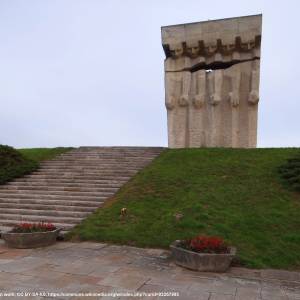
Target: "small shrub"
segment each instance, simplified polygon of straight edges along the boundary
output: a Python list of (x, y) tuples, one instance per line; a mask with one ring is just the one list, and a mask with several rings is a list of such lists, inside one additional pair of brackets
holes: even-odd
[(57, 228), (53, 225), (54, 224), (41, 222), (39, 223), (22, 223), (15, 226), (13, 228), (11, 231), (13, 233), (24, 233), (43, 232), (53, 231)]
[(0, 145), (0, 184), (3, 184), (8, 181), (14, 178), (20, 177), (24, 175), (28, 174), (38, 168), (38, 163), (29, 159), (25, 158), (23, 155), (13, 148), (5, 145)]
[(231, 252), (228, 246), (224, 241), (222, 238), (214, 236), (197, 236), (193, 238), (192, 239), (183, 241), (183, 242), (181, 246), (185, 248), (186, 249), (196, 252), (203, 253), (215, 253), (219, 254), (223, 253), (227, 253)]
[(298, 155), (292, 158), (288, 159), (286, 163), (279, 167), (279, 171), (280, 175), (284, 182), (294, 190), (296, 191), (300, 191), (300, 152)]

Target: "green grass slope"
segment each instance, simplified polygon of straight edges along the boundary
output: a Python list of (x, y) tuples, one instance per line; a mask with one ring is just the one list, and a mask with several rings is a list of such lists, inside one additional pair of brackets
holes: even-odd
[[(249, 267), (300, 268), (300, 194), (288, 190), (282, 185), (278, 169), (289, 158), (297, 154), (300, 149), (195, 149), (167, 150), (150, 165), (137, 175), (119, 191), (115, 197), (71, 232), (70, 238), (111, 242), (146, 247), (167, 247), (173, 240), (188, 238), (198, 234), (223, 236), (231, 245), (238, 247), (238, 256), (241, 263)], [(120, 209), (126, 207), (128, 212), (125, 218), (120, 218)], [(175, 217), (179, 214), (183, 214), (181, 220)]]
[(45, 148), (25, 149), (17, 150), (11, 147), (3, 145), (0, 145), (0, 184), (3, 184), (12, 179), (26, 175), (38, 168), (40, 161), (53, 158), (57, 155), (65, 152), (70, 150), (72, 148)]

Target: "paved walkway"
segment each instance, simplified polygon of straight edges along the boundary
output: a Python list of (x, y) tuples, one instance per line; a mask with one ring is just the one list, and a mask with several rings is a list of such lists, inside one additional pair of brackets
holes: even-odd
[[(7, 249), (0, 240), (0, 294), (9, 293), (12, 297), (0, 296), (0, 299), (150, 299), (218, 300), (226, 300), (239, 299), (243, 300), (266, 299), (274, 300), (281, 299), (300, 299), (300, 273), (294, 272), (267, 270), (251, 270), (239, 268), (232, 268), (230, 272), (225, 274), (201, 273), (186, 270), (174, 265), (170, 259), (168, 251), (151, 249), (142, 249), (124, 246), (116, 246), (89, 242), (79, 243), (60, 242), (53, 246), (41, 249), (29, 250)], [(179, 292), (179, 296), (169, 297), (152, 294), (152, 296), (134, 297), (134, 292), (145, 293)], [(131, 296), (121, 296), (113, 295), (101, 297), (101, 293), (127, 293)], [(91, 297), (86, 297), (84, 293), (99, 293)], [(16, 297), (26, 292), (30, 294), (26, 297)], [(44, 293), (58, 293), (56, 294), (42, 294)]]

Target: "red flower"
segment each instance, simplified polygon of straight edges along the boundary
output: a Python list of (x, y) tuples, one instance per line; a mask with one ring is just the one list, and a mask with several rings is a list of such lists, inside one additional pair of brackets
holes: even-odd
[(189, 247), (192, 251), (198, 252), (211, 253), (228, 253), (229, 249), (225, 242), (224, 242), (222, 238), (214, 236), (210, 237), (206, 236), (197, 236), (188, 241)]
[(56, 228), (53, 224), (49, 223), (40, 222), (38, 223), (21, 223), (17, 225), (13, 228), (12, 232), (26, 233), (35, 232), (39, 232), (52, 231), (56, 229)]

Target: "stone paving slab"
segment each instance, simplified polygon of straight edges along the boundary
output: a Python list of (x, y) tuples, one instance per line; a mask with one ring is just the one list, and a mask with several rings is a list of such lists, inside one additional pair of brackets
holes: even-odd
[[(120, 246), (89, 242), (77, 243), (61, 242), (49, 247), (30, 250), (8, 249), (0, 239), (0, 295), (5, 292), (52, 293), (74, 293), (67, 295), (62, 295), (32, 294), (28, 297), (0, 297), (0, 299), (41, 299), (45, 300), (52, 299), (62, 300), (93, 299), (140, 299), (157, 300), (161, 299), (208, 300), (300, 300), (300, 273), (277, 270), (253, 270), (242, 268), (232, 268), (226, 273), (216, 273), (196, 272), (178, 267), (172, 262), (169, 252), (161, 249), (143, 249), (125, 246)], [(112, 295), (105, 297), (99, 296), (102, 293), (129, 293), (127, 297)], [(171, 293), (177, 292), (179, 296), (167, 297), (157, 293)], [(77, 293), (99, 293), (97, 296), (85, 297)], [(132, 295), (136, 292), (140, 293), (140, 298)], [(143, 293), (154, 293), (146, 297)]]

